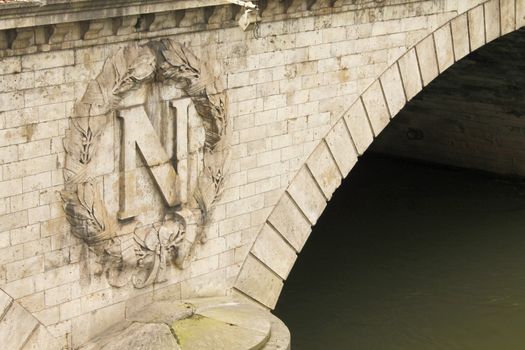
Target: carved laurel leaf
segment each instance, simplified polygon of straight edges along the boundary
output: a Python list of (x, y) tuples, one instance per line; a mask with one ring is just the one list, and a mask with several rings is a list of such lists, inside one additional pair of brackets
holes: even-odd
[(203, 94), (194, 97), (193, 99), (197, 112), (202, 119), (205, 126), (206, 138), (206, 146), (209, 150), (213, 150), (224, 135), (226, 131), (226, 123), (224, 117), (224, 110), (222, 107), (222, 99), (218, 96), (214, 96), (215, 104), (207, 95)]
[(204, 160), (205, 164), (205, 168), (202, 175), (198, 179), (197, 187), (195, 192), (194, 197), (197, 202), (202, 213), (202, 224), (206, 225), (211, 218), (211, 213), (216, 202), (221, 197), (224, 190), (224, 182), (226, 178), (230, 159), (229, 154), (229, 150), (226, 146), (220, 145), (220, 152), (210, 153), (206, 154)]
[(76, 220), (80, 220), (80, 221), (89, 219), (89, 213), (86, 209), (78, 199), (77, 193), (70, 191), (62, 191), (61, 196), (64, 202), (64, 208), (68, 217)]
[(92, 105), (104, 106), (105, 102), (103, 94), (99, 84), (98, 81), (94, 80), (89, 83), (82, 99), (82, 103), (83, 102), (87, 104)]
[(107, 211), (104, 205), (97, 192), (97, 196), (94, 198), (93, 207), (93, 216), (95, 220), (101, 228), (103, 230), (107, 230), (110, 226), (110, 222), (108, 216)]
[(129, 70), (129, 74), (134, 80), (139, 81), (143, 81), (151, 77), (154, 72), (155, 68), (155, 61), (156, 63), (155, 56), (148, 50), (139, 55), (132, 65)]
[[(163, 68), (163, 75), (165, 79), (173, 80), (181, 89), (187, 89), (193, 82), (197, 81), (200, 75), (199, 69), (195, 59), (191, 53), (181, 45), (170, 40), (163, 40), (162, 43), (165, 48), (161, 52), (168, 65), (164, 64), (161, 68)], [(192, 65), (192, 61), (194, 61)]]
[(78, 196), (79, 200), (82, 205), (88, 212), (92, 213), (93, 211), (94, 196), (95, 196), (94, 192), (94, 188), (92, 184), (90, 182), (86, 182), (78, 185), (77, 188)]
[(64, 142), (64, 146), (65, 150), (68, 154), (72, 158), (79, 161), (81, 158), (82, 146), (82, 142), (81, 135), (75, 135), (78, 134), (75, 129), (68, 129), (66, 132), (64, 141), (65, 139), (68, 142)]
[(81, 202), (78, 198), (78, 194), (70, 191), (63, 191), (61, 195), (64, 202), (64, 210), (66, 214), (66, 217), (71, 226), (73, 235), (87, 242), (92, 243), (100, 233), (100, 228), (92, 218), (92, 214), (90, 212)]
[(165, 59), (172, 65), (176, 67), (182, 67), (188, 70), (192, 70), (198, 74), (196, 67), (192, 67), (188, 59), (187, 52), (183, 46), (170, 40), (163, 40), (162, 43), (167, 49), (161, 51)]
[(100, 202), (101, 202), (100, 197), (94, 186), (91, 182), (85, 182), (78, 185), (78, 198), (82, 205), (86, 210), (89, 214), (89, 218), (98, 231), (104, 231), (106, 227), (106, 219), (104, 214), (105, 210)]
[(125, 66), (126, 70), (123, 74), (115, 69), (117, 76), (116, 82), (112, 94), (120, 96), (126, 92), (138, 87), (140, 83), (149, 79), (154, 75), (156, 63), (156, 60), (154, 55), (149, 48), (145, 47), (137, 54), (137, 48), (133, 47), (126, 51), (132, 56), (137, 56)]

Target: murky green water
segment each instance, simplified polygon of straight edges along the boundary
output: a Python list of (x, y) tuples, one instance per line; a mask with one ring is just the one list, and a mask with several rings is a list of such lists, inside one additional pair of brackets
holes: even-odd
[(525, 350), (525, 185), (473, 172), (440, 168), (407, 162), (377, 158), (362, 159), (343, 186), (339, 189), (315, 228), (286, 283), (276, 311), (292, 332), (292, 349), (423, 350), (449, 349), (474, 350)]

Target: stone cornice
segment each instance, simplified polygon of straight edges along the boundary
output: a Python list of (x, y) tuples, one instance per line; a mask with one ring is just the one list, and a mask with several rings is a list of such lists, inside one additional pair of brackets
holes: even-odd
[(43, 1), (31, 1), (13, 2), (0, 5), (0, 30), (66, 23), (124, 16), (140, 15), (163, 12), (229, 4), (227, 0), (104, 0), (45, 0)]
[[(0, 58), (25, 54), (136, 40), (143, 40), (237, 26), (243, 11), (241, 6), (235, 5), (226, 0), (48, 0), (44, 3), (33, 1), (16, 1), (0, 4)], [(366, 13), (376, 11), (377, 6), (375, 2), (364, 4), (356, 4), (347, 0), (260, 0), (258, 17), (262, 22), (277, 21), (294, 18), (328, 15), (340, 12), (363, 11), (362, 20), (373, 20), (375, 15)], [(387, 6), (395, 0), (389, 0), (381, 6)]]

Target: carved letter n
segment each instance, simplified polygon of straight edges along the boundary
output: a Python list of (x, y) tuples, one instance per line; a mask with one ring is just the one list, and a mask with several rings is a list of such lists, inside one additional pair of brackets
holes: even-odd
[(181, 204), (178, 194), (179, 190), (178, 177), (170, 159), (151, 123), (143, 106), (138, 106), (120, 111), (119, 116), (122, 120), (122, 151), (121, 156), (123, 175), (120, 199), (120, 210), (118, 214), (119, 219), (127, 219), (138, 215), (140, 210), (137, 205), (138, 200), (136, 190), (137, 177), (136, 173), (137, 155), (137, 151), (140, 151), (141, 155), (158, 187), (164, 199), (168, 206), (173, 206)]

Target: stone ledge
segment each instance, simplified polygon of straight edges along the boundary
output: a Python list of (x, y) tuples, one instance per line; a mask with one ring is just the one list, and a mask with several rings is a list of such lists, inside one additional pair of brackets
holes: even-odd
[(75, 0), (71, 1), (61, 0), (50, 0), (46, 1), (16, 2), (11, 3), (0, 4), (2, 10), (0, 14), (0, 30), (73, 22), (134, 15), (142, 15), (152, 13), (222, 5), (230, 4), (225, 0), (157, 0), (153, 1), (141, 0)]
[(124, 321), (116, 325), (79, 348), (84, 350), (101, 349), (159, 349), (200, 350), (212, 349), (217, 350), (247, 350), (251, 349), (274, 350), (288, 350), (290, 345), (290, 333), (284, 324), (269, 312), (251, 302), (239, 297), (218, 297), (212, 298), (193, 299), (184, 301), (165, 301), (153, 303), (128, 315)]

